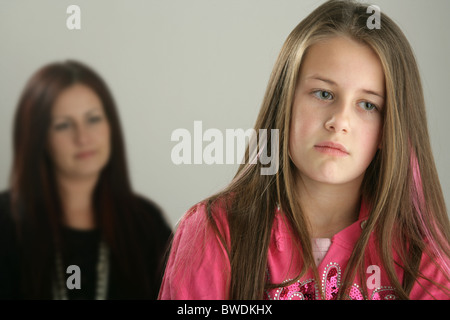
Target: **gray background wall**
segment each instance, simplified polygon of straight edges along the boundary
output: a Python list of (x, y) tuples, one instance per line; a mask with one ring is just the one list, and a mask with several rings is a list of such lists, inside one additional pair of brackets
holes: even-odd
[[(236, 171), (238, 165), (174, 165), (171, 160), (171, 150), (176, 143), (170, 140), (172, 131), (178, 128), (186, 128), (193, 133), (193, 121), (202, 120), (204, 129), (252, 128), (258, 112), (269, 76), (277, 55), (286, 37), (297, 24), (323, 1), (315, 0), (134, 0), (127, 1), (107, 0), (88, 1), (84, 0), (0, 0), (0, 189), (7, 188), (12, 155), (11, 148), (12, 119), (19, 95), (31, 74), (45, 63), (71, 58), (79, 60), (93, 67), (108, 83), (118, 104), (125, 135), (132, 182), (136, 191), (156, 201), (165, 210), (168, 221), (174, 226), (182, 215), (190, 206), (226, 186)], [(450, 87), (450, 35), (450, 2), (446, 0), (420, 1), (406, 1), (372, 0), (386, 13), (398, 23), (408, 38), (416, 54), (421, 71), (428, 111), (428, 120), (434, 154), (447, 205), (450, 206), (450, 144), (446, 128), (450, 117), (449, 99)], [(66, 26), (66, 7), (75, 3), (81, 7), (81, 30), (68, 30)]]

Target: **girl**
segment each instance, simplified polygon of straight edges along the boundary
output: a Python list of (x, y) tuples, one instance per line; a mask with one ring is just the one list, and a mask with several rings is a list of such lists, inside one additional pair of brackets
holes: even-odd
[(245, 164), (241, 165), (234, 179), (226, 189), (191, 208), (180, 222), (173, 242), (160, 293), (161, 299), (450, 299), (450, 225), (430, 146), (424, 101), (418, 69), (410, 45), (397, 25), (385, 15), (381, 13), (381, 29), (368, 29), (366, 25), (369, 17), (366, 5), (348, 1), (329, 1), (320, 6), (299, 24), (287, 38), (273, 70), (255, 129), (278, 129), (280, 133), (279, 171), (274, 175), (260, 175), (261, 163), (254, 164), (248, 149)]
[[(70, 61), (63, 63), (53, 63), (42, 68), (30, 79), (19, 102), (14, 123), (14, 157), (10, 191), (0, 194), (0, 298), (17, 299), (156, 299), (161, 282), (164, 252), (171, 233), (160, 209), (151, 201), (133, 193), (128, 176), (124, 142), (118, 115), (113, 98), (104, 81), (90, 68), (78, 62)], [(66, 285), (67, 278), (75, 274), (73, 269), (67, 269), (71, 265), (78, 266), (79, 286), (70, 290)]]

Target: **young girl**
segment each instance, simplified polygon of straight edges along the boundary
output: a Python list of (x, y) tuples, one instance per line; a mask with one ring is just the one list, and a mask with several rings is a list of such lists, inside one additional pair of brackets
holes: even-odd
[(261, 163), (254, 164), (247, 149), (246, 161), (239, 169), (233, 181), (225, 190), (191, 208), (180, 222), (173, 242), (160, 293), (159, 299), (368, 299), (450, 299), (450, 225), (430, 146), (424, 101), (418, 69), (409, 43), (397, 25), (385, 15), (381, 13), (381, 29), (369, 29), (366, 24), (369, 16), (366, 5), (347, 1), (329, 1), (317, 8), (294, 29), (285, 42), (272, 73), (255, 129), (278, 129), (280, 138), (279, 171), (274, 175), (260, 175)]

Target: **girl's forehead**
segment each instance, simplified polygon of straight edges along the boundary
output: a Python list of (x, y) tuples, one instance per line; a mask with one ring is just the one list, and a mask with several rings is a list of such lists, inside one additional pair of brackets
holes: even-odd
[(361, 43), (347, 37), (341, 37), (338, 36), (323, 40), (311, 45), (308, 49), (302, 62), (299, 75), (302, 82), (320, 79), (327, 80), (330, 85), (336, 85), (341, 87), (354, 88), (360, 88), (376, 92), (384, 96), (385, 79), (382, 65), (380, 60), (376, 53), (367, 45)]

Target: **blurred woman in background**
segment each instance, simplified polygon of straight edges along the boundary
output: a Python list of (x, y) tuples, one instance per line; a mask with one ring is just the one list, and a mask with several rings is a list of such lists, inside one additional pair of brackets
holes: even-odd
[[(151, 201), (133, 192), (128, 174), (124, 141), (115, 102), (106, 84), (96, 72), (79, 62), (70, 61), (63, 63), (53, 63), (42, 68), (30, 79), (19, 101), (14, 124), (14, 156), (10, 189), (0, 195), (0, 297), (11, 299), (156, 299), (164, 266), (164, 254), (172, 233), (160, 209)], [(68, 289), (66, 281), (75, 271), (67, 267), (72, 265), (78, 266), (81, 274), (81, 288)]]

